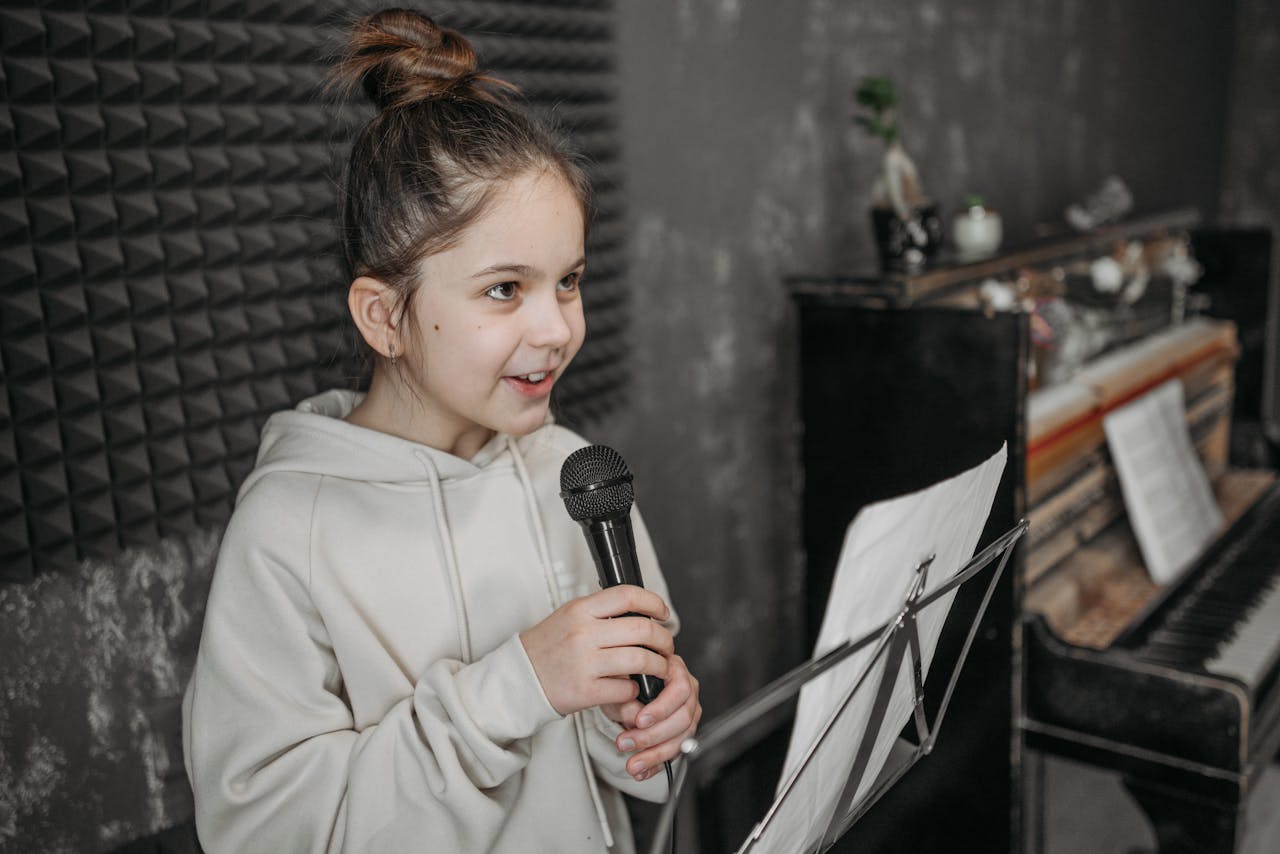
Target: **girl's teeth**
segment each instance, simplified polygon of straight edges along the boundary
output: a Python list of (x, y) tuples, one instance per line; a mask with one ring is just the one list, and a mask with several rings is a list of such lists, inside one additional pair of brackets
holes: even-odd
[(547, 372), (539, 372), (525, 375), (524, 379), (532, 383), (537, 383), (543, 380), (547, 376)]

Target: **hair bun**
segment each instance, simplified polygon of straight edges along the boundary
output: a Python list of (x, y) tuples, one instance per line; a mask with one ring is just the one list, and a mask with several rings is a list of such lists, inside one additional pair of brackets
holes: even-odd
[(386, 110), (454, 94), (497, 101), (493, 88), (515, 91), (516, 87), (504, 81), (477, 73), (477, 57), (468, 40), (456, 30), (440, 26), (421, 13), (403, 9), (387, 9), (362, 18), (353, 25), (343, 59), (334, 69), (332, 78), (340, 87), (351, 88), (358, 83), (379, 109)]

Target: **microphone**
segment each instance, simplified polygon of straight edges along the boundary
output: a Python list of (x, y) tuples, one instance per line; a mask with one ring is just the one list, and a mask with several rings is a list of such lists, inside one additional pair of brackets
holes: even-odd
[[(569, 454), (562, 466), (560, 477), (561, 497), (571, 518), (580, 523), (596, 566), (602, 588), (625, 584), (643, 587), (629, 512), (635, 499), (631, 472), (618, 452), (605, 445), (591, 445)], [(648, 674), (635, 674), (630, 677), (639, 685), (639, 699), (647, 705), (663, 690), (663, 680)], [(626, 616), (644, 616), (629, 612)]]

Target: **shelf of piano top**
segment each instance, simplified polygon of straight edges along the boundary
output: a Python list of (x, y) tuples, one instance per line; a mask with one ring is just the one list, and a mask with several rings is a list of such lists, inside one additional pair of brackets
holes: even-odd
[(801, 275), (788, 277), (787, 282), (794, 293), (849, 298), (879, 305), (908, 306), (923, 300), (936, 307), (951, 305), (972, 307), (975, 294), (965, 292), (986, 279), (1016, 276), (1020, 270), (1047, 265), (1060, 265), (1072, 259), (1084, 259), (1111, 253), (1117, 243), (1141, 238), (1146, 239), (1180, 234), (1199, 225), (1201, 218), (1197, 208), (1187, 207), (1135, 218), (1082, 233), (1062, 232), (1040, 238), (1026, 244), (1002, 249), (987, 256), (967, 258), (946, 250), (919, 270), (899, 272), (879, 272), (868, 275)]
[(1208, 473), (1227, 526), (1242, 514), (1276, 478), (1272, 471), (1231, 470), (1227, 467), (1234, 366), (1239, 350), (1234, 325), (1227, 321), (1197, 319), (1166, 330), (1097, 359), (1067, 383), (1034, 391), (1028, 396), (1027, 495), (1029, 525), (1024, 565), (1024, 609), (1043, 615), (1056, 634), (1071, 645), (1106, 649), (1163, 589), (1149, 579), (1125, 513), (1118, 480), (1108, 454), (1102, 421), (1106, 415), (1174, 377), (1182, 381), (1191, 437)]

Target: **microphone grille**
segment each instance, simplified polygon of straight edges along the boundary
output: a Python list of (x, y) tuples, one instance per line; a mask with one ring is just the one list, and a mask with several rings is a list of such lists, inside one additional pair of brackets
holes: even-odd
[(592, 445), (577, 450), (568, 456), (562, 466), (560, 477), (561, 496), (569, 514), (575, 521), (615, 517), (629, 511), (634, 501), (634, 491), (631, 472), (620, 454), (610, 447), (603, 445)]

